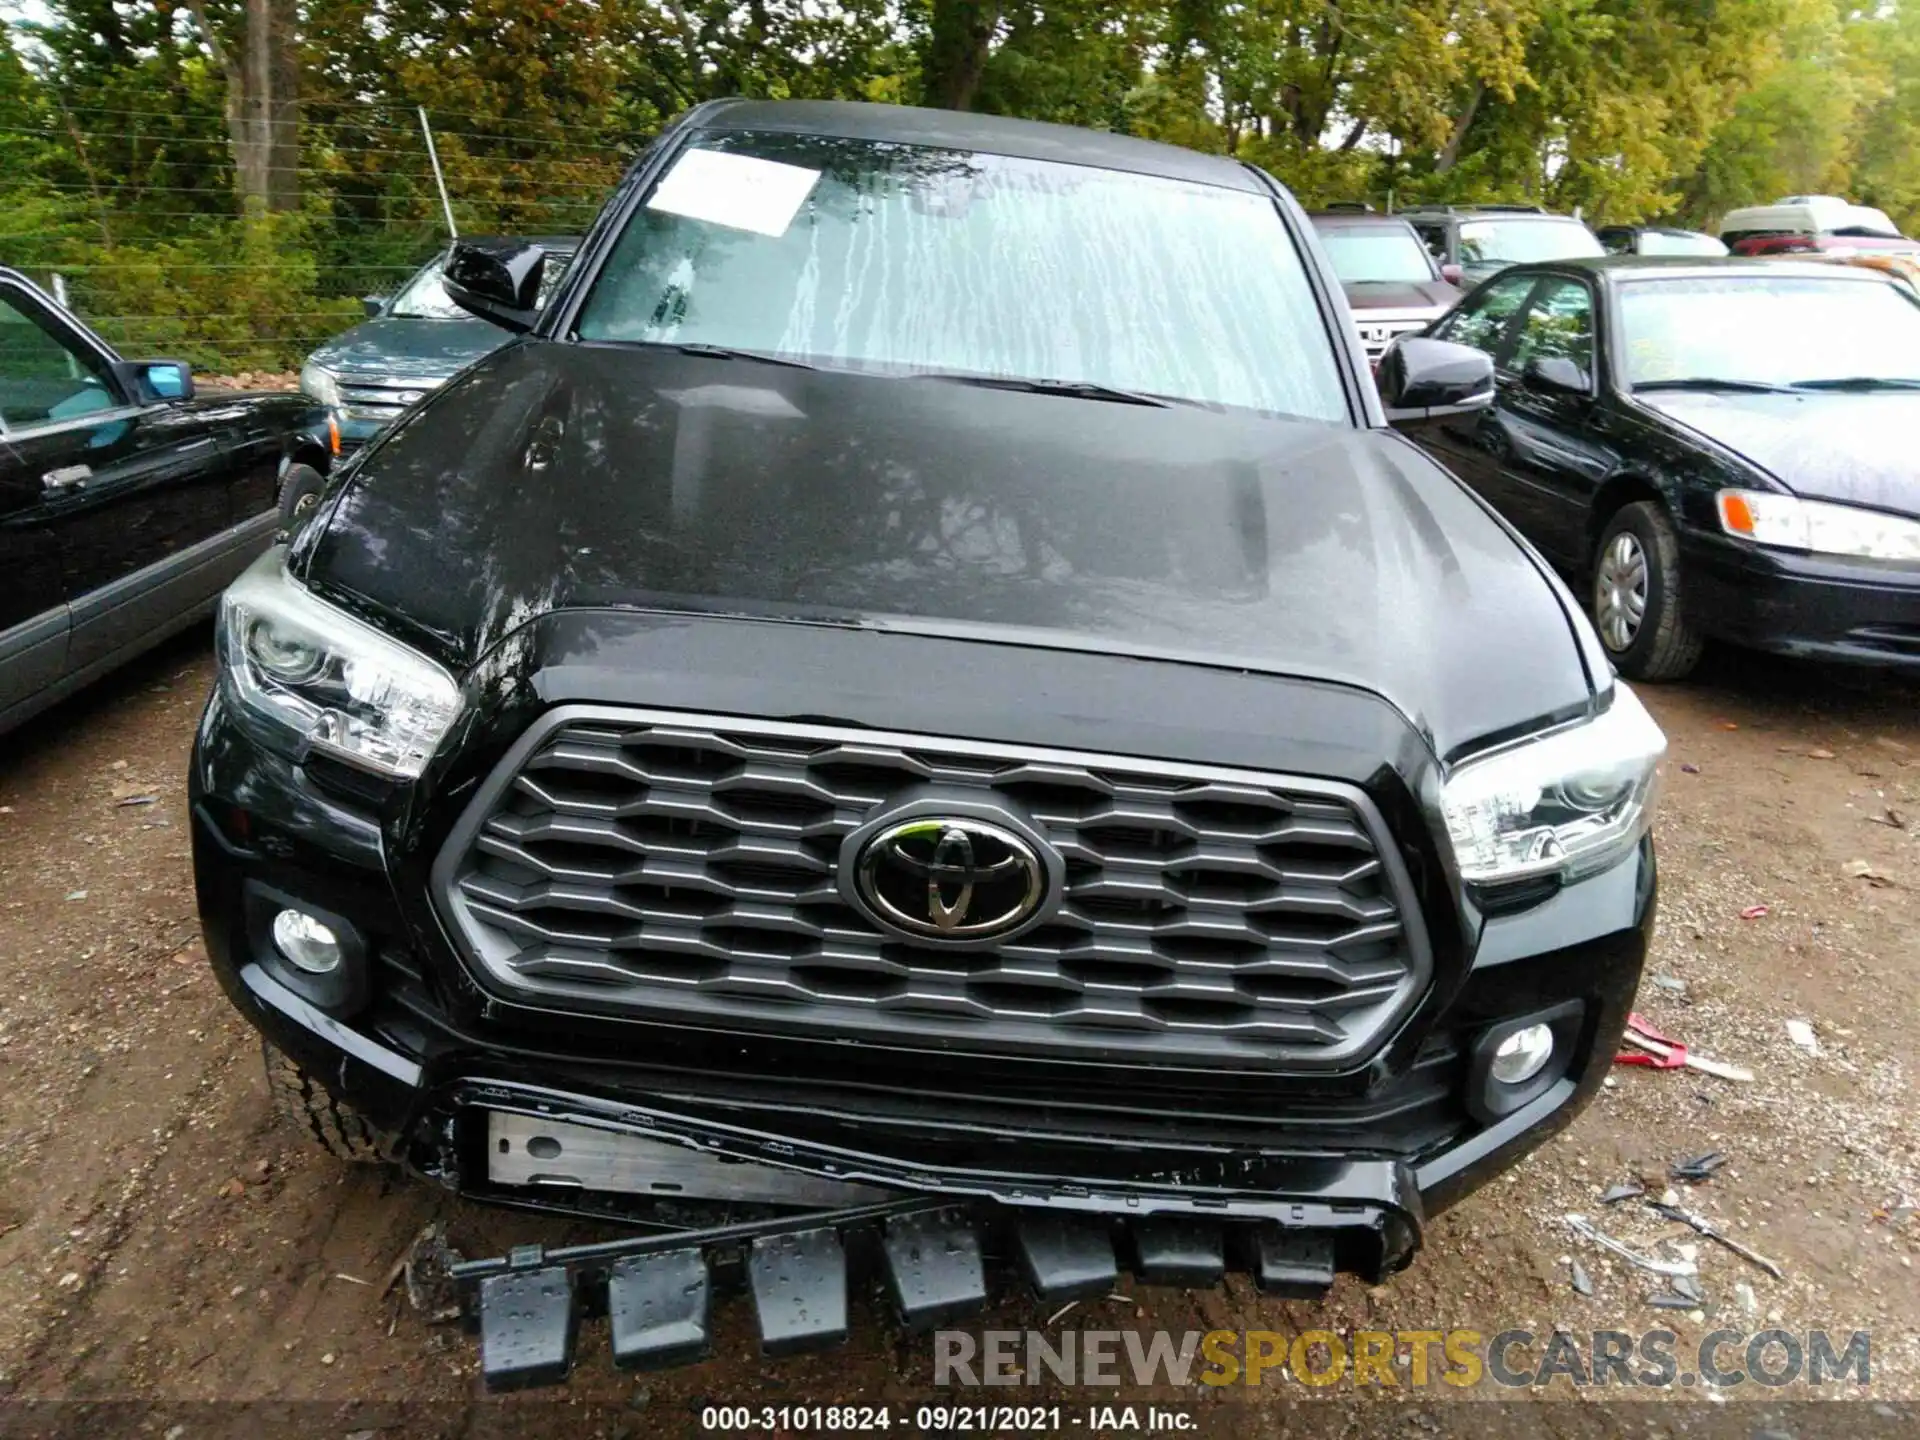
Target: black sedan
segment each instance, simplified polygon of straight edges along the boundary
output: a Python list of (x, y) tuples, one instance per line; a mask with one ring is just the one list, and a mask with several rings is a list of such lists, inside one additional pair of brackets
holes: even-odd
[(1614, 257), (1514, 267), (1477, 289), (1430, 333), (1484, 350), (1496, 361), (1497, 399), (1490, 409), (1426, 415), (1406, 427), (1564, 570), (1586, 578), (1597, 626), (1618, 669), (1640, 679), (1686, 675), (1709, 638), (1804, 656), (1920, 669), (1920, 307), (1912, 293), (1869, 271), (1791, 263)]
[(0, 616), (0, 733), (210, 611), (223, 587), (269, 544), (280, 523), (275, 502), (313, 493), (331, 460), (325, 412), (301, 395), (197, 394), (184, 362), (127, 362), (24, 276), (0, 268)]

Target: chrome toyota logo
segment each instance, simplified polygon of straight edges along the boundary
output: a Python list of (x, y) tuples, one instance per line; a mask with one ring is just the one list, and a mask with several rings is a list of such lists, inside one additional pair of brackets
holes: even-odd
[(855, 889), (859, 900), (879, 919), (914, 936), (961, 941), (978, 941), (1001, 937), (1022, 928), (1037, 915), (1048, 893), (1048, 872), (1034, 846), (1012, 829), (983, 820), (930, 814), (887, 824), (868, 837), (858, 855)]

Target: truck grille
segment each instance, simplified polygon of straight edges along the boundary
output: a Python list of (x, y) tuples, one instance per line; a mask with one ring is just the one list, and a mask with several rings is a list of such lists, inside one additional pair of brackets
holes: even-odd
[(341, 408), (347, 418), (384, 425), (399, 417), (408, 407), (429, 394), (443, 382), (437, 378), (407, 380), (401, 379), (358, 379), (343, 377), (339, 384)]
[[(1374, 1048), (1417, 999), (1429, 969), (1424, 929), (1380, 820), (1359, 792), (1330, 784), (1117, 758), (770, 722), (574, 706), (551, 712), (505, 758), (450, 836), (435, 870), (436, 892), (467, 954), (496, 993), (554, 1008), (907, 1045), (1134, 1063), (1321, 1068), (1346, 1065)], [(1000, 805), (1044, 834), (1065, 860), (1061, 904), (1040, 926), (986, 949), (915, 943), (879, 929), (841, 895), (836, 875), (842, 839), (909, 792)]]

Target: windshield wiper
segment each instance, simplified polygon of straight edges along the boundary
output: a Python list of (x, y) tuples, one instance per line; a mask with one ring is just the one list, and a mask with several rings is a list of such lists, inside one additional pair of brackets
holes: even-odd
[(1896, 377), (1854, 376), (1847, 377), (1815, 379), (1792, 382), (1790, 388), (1798, 390), (1827, 391), (1920, 390), (1920, 379)]
[(820, 368), (800, 359), (758, 351), (701, 342), (687, 342), (669, 341), (660, 343), (688, 355), (720, 359), (746, 359), (766, 364), (813, 370)]
[(1684, 378), (1655, 380), (1635, 383), (1632, 388), (1636, 393), (1660, 390), (1735, 391), (1757, 393), (1790, 393), (1790, 387), (1770, 383), (1718, 377), (1690, 377)]
[(1170, 398), (1146, 394), (1086, 381), (1039, 379), (959, 373), (915, 372), (905, 378), (941, 381), (982, 387), (1163, 408), (1176, 403)]

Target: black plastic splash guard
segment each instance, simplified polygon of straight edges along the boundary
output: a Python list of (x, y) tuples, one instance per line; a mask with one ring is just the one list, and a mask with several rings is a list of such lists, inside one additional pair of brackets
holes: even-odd
[(1162, 1214), (1133, 1218), (920, 1194), (856, 1207), (561, 1248), (519, 1247), (505, 1256), (454, 1264), (448, 1274), (459, 1288), (464, 1319), (479, 1332), (485, 1385), (496, 1392), (559, 1383), (571, 1372), (582, 1318), (606, 1316), (615, 1365), (636, 1371), (692, 1363), (710, 1352), (712, 1303), (721, 1278), (747, 1294), (755, 1311), (763, 1354), (781, 1355), (835, 1345), (849, 1335), (850, 1275), (879, 1274), (896, 1316), (908, 1330), (924, 1330), (963, 1319), (986, 1305), (988, 1256), (1007, 1256), (1033, 1294), (1048, 1302), (1107, 1293), (1124, 1260), (1146, 1284), (1217, 1285), (1229, 1266), (1247, 1270), (1264, 1291), (1309, 1300), (1326, 1292), (1338, 1269), (1357, 1269), (1375, 1278), (1404, 1266), (1420, 1242), (1416, 1222), (1391, 1207), (1368, 1204), (1294, 1204), (1286, 1222)]

